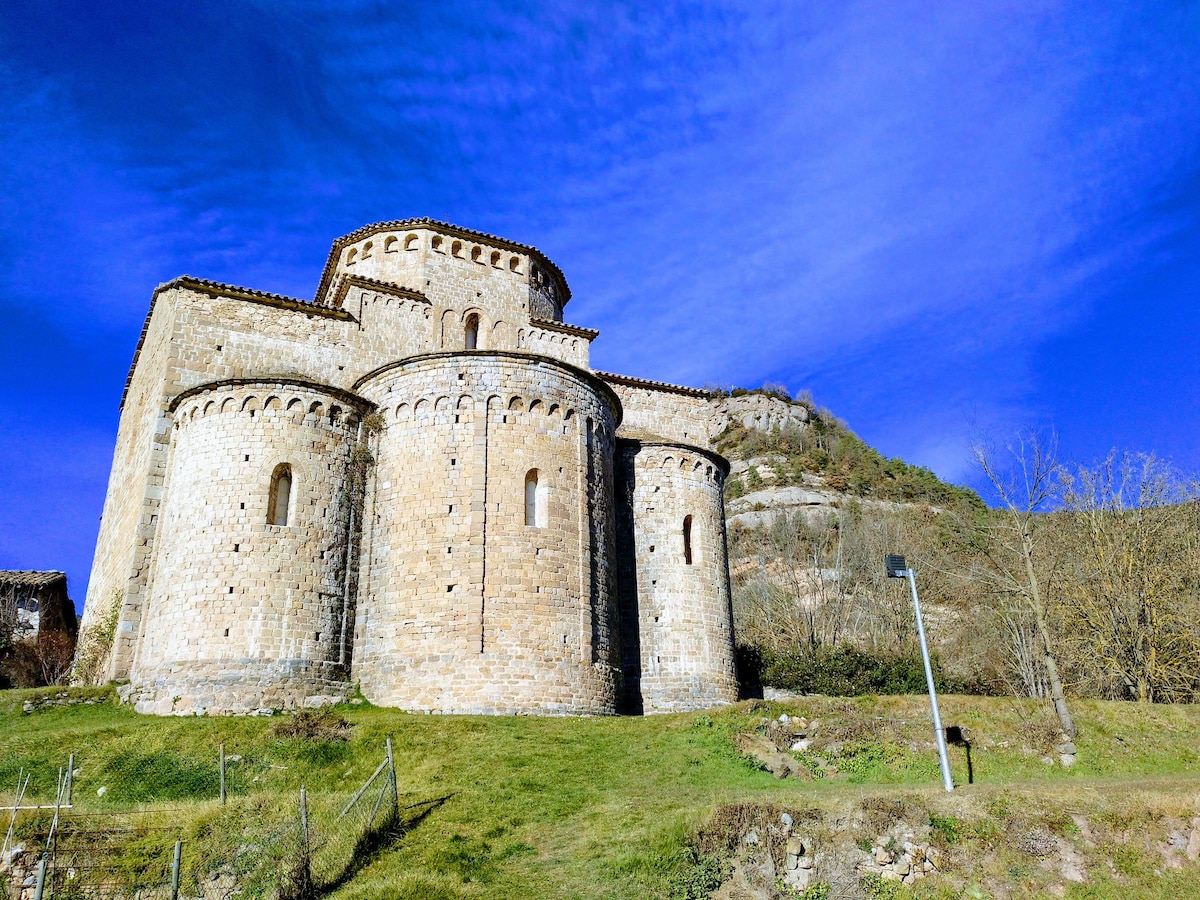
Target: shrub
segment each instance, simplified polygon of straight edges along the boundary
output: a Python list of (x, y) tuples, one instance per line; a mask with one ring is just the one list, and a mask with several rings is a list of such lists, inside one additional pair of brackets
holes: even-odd
[(65, 679), (71, 667), (76, 641), (69, 635), (61, 632), (45, 631), (33, 638), (14, 642), (0, 662), (0, 676), (14, 686), (20, 688), (40, 687), (61, 684)]
[[(928, 689), (920, 656), (872, 654), (845, 643), (834, 647), (819, 647), (815, 649), (776, 650), (747, 646), (738, 647), (739, 674), (744, 685), (762, 685), (800, 692), (836, 696), (859, 696), (871, 694), (921, 694)], [(934, 656), (933, 663), (935, 682), (939, 690), (957, 693), (991, 693), (983, 686), (959, 681), (942, 673)]]

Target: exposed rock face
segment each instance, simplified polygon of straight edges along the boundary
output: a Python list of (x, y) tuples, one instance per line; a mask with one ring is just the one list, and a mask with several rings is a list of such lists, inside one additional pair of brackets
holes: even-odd
[(715, 440), (732, 424), (737, 424), (745, 428), (766, 431), (789, 426), (802, 427), (808, 423), (810, 418), (808, 409), (802, 405), (764, 394), (747, 394), (743, 396), (714, 399), (709, 402), (710, 409), (709, 432), (710, 439)]
[(758, 760), (777, 778), (794, 778), (807, 781), (812, 779), (811, 774), (796, 759), (785, 752), (781, 752), (772, 740), (764, 735), (750, 734), (739, 734), (734, 741), (739, 751)]
[[(815, 476), (806, 476), (806, 486), (769, 486), (743, 495), (727, 503), (728, 523), (750, 527), (769, 525), (777, 516), (790, 513), (817, 516), (842, 505), (847, 495), (825, 487), (822, 480)], [(888, 509), (900, 508), (903, 504), (854, 497), (863, 508)]]
[[(727, 503), (728, 521), (750, 527), (768, 524), (777, 516), (786, 512), (816, 512), (838, 506), (843, 496), (833, 490), (796, 486), (770, 486), (748, 493)], [(812, 480), (819, 484), (817, 479)]]

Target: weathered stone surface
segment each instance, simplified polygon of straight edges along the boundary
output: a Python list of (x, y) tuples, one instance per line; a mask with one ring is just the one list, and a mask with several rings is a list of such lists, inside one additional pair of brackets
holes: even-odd
[(791, 756), (778, 750), (773, 742), (764, 736), (753, 734), (738, 734), (735, 742), (740, 752), (758, 759), (776, 778), (797, 778), (803, 780), (811, 780), (811, 773)]
[(732, 424), (748, 429), (767, 431), (792, 427), (803, 427), (810, 420), (809, 411), (805, 406), (763, 394), (748, 394), (736, 397), (725, 397), (709, 401), (709, 437), (715, 440)]
[(736, 700), (735, 651), (726, 556), (722, 493), (723, 467), (719, 457), (679, 443), (628, 439), (619, 441), (617, 463), (618, 556), (624, 665), (628, 678), (626, 689), (632, 709), (661, 712), (699, 708)]
[[(728, 466), (709, 446), (710, 397), (703, 391), (590, 371), (588, 346), (597, 333), (561, 322), (569, 291), (556, 266), (532, 248), (423, 219), (367, 227), (336, 242), (312, 303), (184, 277), (162, 286), (155, 295), (129, 378), (83, 624), (83, 642), (114, 616), (117, 634), (101, 678), (130, 679), (120, 695), (142, 711), (164, 714), (244, 713), (336, 702), (357, 682), (371, 701), (421, 711), (497, 713), (613, 713), (626, 704), (645, 712), (698, 708), (737, 699), (722, 493)], [(271, 497), (281, 465), (290, 471), (287, 524), (272, 524)]]
[(1200, 857), (1200, 817), (1192, 819), (1192, 821), (1185, 853), (1189, 861), (1197, 861)]

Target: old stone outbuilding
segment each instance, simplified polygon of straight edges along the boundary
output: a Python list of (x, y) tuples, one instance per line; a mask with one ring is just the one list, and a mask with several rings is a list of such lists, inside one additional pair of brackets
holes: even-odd
[(60, 632), (74, 638), (77, 628), (77, 618), (75, 609), (68, 595), (66, 574), (59, 571), (4, 570), (0, 572), (0, 621), (8, 632), (20, 639), (33, 637), (43, 632)]
[(83, 620), (84, 638), (115, 633), (101, 677), (129, 680), (125, 695), (142, 711), (160, 713), (245, 712), (337, 700), (357, 686), (371, 702), (412, 710), (444, 712), (602, 714), (693, 709), (737, 699), (722, 491), (728, 464), (709, 448), (706, 392), (591, 370), (588, 351), (598, 332), (563, 322), (570, 294), (563, 273), (535, 248), (427, 219), (372, 224), (335, 241), (312, 302), (182, 276), (156, 289), (127, 383), (112, 472)]
[(36, 686), (60, 675), (72, 652), (78, 625), (75, 608), (68, 594), (66, 574), (59, 571), (3, 570), (0, 574), (0, 686)]

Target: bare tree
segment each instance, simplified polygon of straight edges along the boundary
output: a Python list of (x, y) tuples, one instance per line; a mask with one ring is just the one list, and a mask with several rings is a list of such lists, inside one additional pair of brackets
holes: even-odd
[(851, 581), (842, 570), (842, 547), (838, 514), (831, 512), (825, 515), (781, 514), (759, 528), (738, 530), (734, 542), (734, 555), (748, 561), (749, 566), (735, 575), (738, 585), (739, 634), (755, 643), (766, 646), (783, 647), (835, 645), (841, 637), (850, 600), (847, 590)]
[[(1049, 692), (1063, 732), (1073, 738), (1077, 732), (1067, 704), (1050, 627), (1047, 592), (1058, 576), (1059, 562), (1045, 533), (1050, 524), (1046, 515), (1057, 506), (1059, 483), (1056, 457), (1057, 441), (1053, 433), (1045, 437), (1030, 431), (1019, 434), (1002, 458), (990, 444), (978, 440), (971, 449), (975, 464), (991, 488), (998, 510), (993, 513), (979, 513), (971, 518), (960, 532), (971, 561), (965, 577), (988, 585), (1000, 600), (1017, 608), (1001, 612), (1017, 625), (1025, 618), (1034, 629)], [(1019, 627), (1013, 634), (1022, 635)]]
[(1082, 646), (1080, 656), (1092, 669), (1101, 668), (1118, 679), (1125, 695), (1142, 702), (1192, 699), (1196, 692), (1200, 658), (1200, 637), (1196, 629), (1198, 605), (1195, 593), (1200, 551), (1200, 489), (1154, 455), (1112, 452), (1103, 462), (1091, 467), (1080, 466), (1065, 476), (1064, 502), (1076, 520), (1069, 534), (1078, 574), (1066, 594), (1068, 619)]
[(915, 633), (912, 606), (907, 592), (895, 590), (895, 585), (889, 582), (882, 564), (885, 554), (903, 547), (910, 556), (919, 557), (918, 545), (923, 543), (913, 521), (914, 513), (910, 510), (882, 507), (849, 515), (850, 523), (846, 530), (847, 555), (852, 561), (850, 575), (853, 579), (853, 591), (857, 599), (854, 629), (859, 642), (875, 652), (901, 653), (915, 650)]
[(916, 549), (915, 558), (929, 541), (920, 512), (876, 506), (865, 510), (853, 501), (840, 508), (813, 513), (782, 513), (763, 526), (731, 530), (731, 561), (733, 572), (736, 625), (740, 639), (757, 646), (779, 649), (834, 647), (848, 639), (863, 649), (890, 654), (914, 649), (914, 624), (908, 595), (888, 583), (881, 562), (885, 553), (898, 546)]

